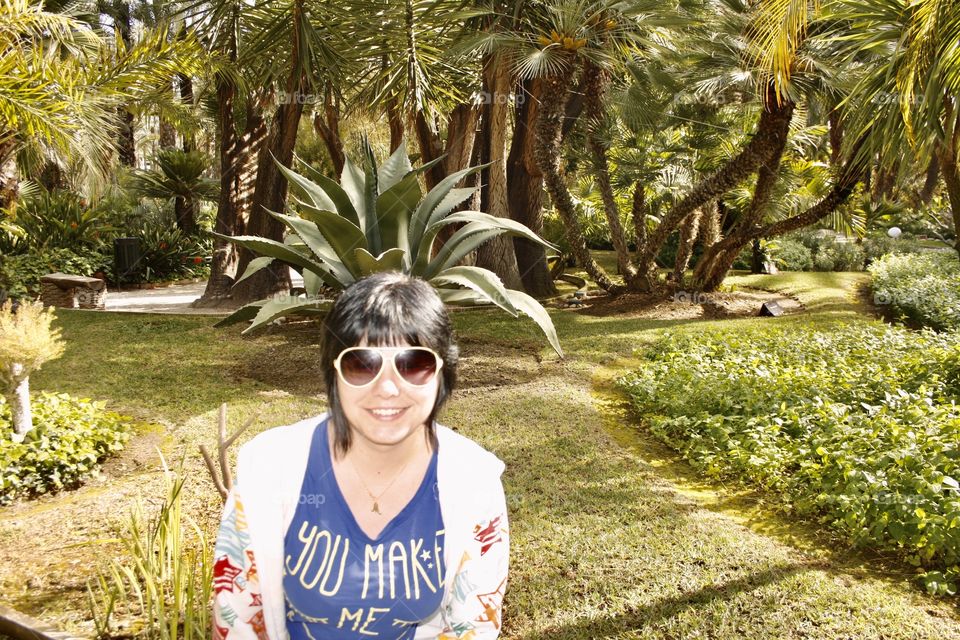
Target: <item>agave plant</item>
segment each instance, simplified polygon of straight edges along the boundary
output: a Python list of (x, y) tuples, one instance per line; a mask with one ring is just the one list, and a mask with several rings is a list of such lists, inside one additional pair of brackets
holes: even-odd
[[(516, 318), (522, 312), (535, 321), (557, 353), (563, 355), (549, 314), (535, 299), (523, 292), (507, 289), (493, 271), (457, 263), (483, 243), (501, 234), (523, 237), (554, 251), (556, 249), (521, 223), (475, 211), (453, 211), (476, 191), (477, 187), (454, 187), (465, 177), (481, 170), (483, 165), (453, 173), (424, 195), (418, 177), (437, 162), (429, 162), (414, 169), (403, 144), (379, 168), (369, 144), (363, 141), (363, 169), (347, 158), (339, 183), (305, 165), (309, 178), (281, 165), (281, 170), (289, 182), (293, 201), (286, 214), (270, 212), (290, 230), (283, 242), (256, 236), (220, 236), (259, 254), (250, 264), (237, 283), (277, 260), (288, 264), (303, 276), (306, 295), (300, 298), (278, 297), (250, 303), (222, 321), (217, 326), (252, 320), (244, 334), (286, 315), (323, 313), (332, 302), (321, 294), (325, 289), (339, 291), (363, 277), (379, 271), (397, 270), (429, 281), (446, 303), (458, 305), (495, 305)], [(435, 251), (437, 236), (445, 226), (463, 224)]]

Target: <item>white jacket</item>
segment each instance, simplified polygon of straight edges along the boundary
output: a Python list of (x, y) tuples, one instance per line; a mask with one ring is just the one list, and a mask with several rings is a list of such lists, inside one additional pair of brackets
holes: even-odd
[[(226, 503), (215, 548), (214, 587), (214, 638), (234, 640), (287, 640), (283, 586), (284, 538), (298, 503), (314, 428), (327, 417), (323, 415), (263, 432), (239, 449), (235, 484)], [(506, 584), (509, 554), (508, 525), (504, 494), (500, 479), (504, 466), (500, 460), (469, 439), (438, 424), (438, 490), (445, 531), (445, 589), (441, 607), (433, 617), (417, 629), (415, 638), (479, 640), (496, 638), (499, 634), (503, 596)]]

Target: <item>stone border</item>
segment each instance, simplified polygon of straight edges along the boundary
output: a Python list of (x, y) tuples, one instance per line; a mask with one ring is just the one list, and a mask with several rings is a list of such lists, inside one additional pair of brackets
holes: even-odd
[(0, 633), (18, 640), (86, 640), (82, 638), (56, 629), (50, 625), (30, 617), (3, 605), (0, 605)]

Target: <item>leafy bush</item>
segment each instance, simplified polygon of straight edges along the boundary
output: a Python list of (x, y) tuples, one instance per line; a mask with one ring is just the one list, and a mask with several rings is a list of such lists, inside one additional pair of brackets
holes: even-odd
[(53, 248), (68, 248), (73, 250), (94, 248), (102, 244), (114, 229), (108, 225), (102, 215), (94, 208), (90, 207), (82, 197), (72, 192), (60, 190), (52, 191), (38, 189), (35, 193), (23, 198), (17, 207), (12, 219), (26, 234), (28, 248), (35, 250)]
[(789, 271), (808, 271), (812, 269), (813, 263), (813, 258), (811, 250), (802, 243), (798, 241), (787, 238), (777, 238), (775, 249), (771, 250), (771, 256), (777, 267), (782, 270)]
[(38, 296), (40, 291), (40, 279), (43, 275), (54, 272), (60, 272), (86, 276), (91, 276), (98, 272), (110, 274), (113, 268), (113, 257), (92, 251), (82, 254), (66, 248), (43, 249), (20, 255), (0, 256), (0, 289), (5, 289), (11, 298), (30, 298)]
[(815, 271), (860, 271), (864, 270), (865, 255), (861, 246), (851, 242), (828, 241), (820, 244), (818, 249), (813, 256), (813, 267)]
[[(813, 268), (812, 251), (799, 241), (784, 237), (779, 237), (766, 241), (761, 241), (761, 256), (763, 261), (772, 261), (778, 269), (788, 271), (808, 271)], [(739, 253), (731, 268), (737, 269), (750, 270), (752, 267), (753, 249), (752, 245), (748, 245)]]
[(73, 398), (65, 394), (42, 393), (33, 398), (32, 405), (35, 426), (20, 443), (14, 441), (9, 406), (0, 400), (0, 492), (0, 504), (8, 503), (14, 499), (76, 486), (85, 478), (96, 472), (99, 464), (105, 457), (122, 449), (129, 437), (132, 423), (129, 418), (104, 409), (104, 403)]
[(901, 328), (869, 325), (847, 327), (826, 332), (763, 326), (734, 334), (715, 332), (693, 336), (670, 332), (647, 351), (648, 365), (617, 380), (648, 428), (708, 476), (731, 478), (779, 494), (784, 508), (800, 515), (819, 516), (855, 543), (900, 551), (910, 563), (927, 570), (925, 581), (931, 592), (954, 593), (960, 580), (960, 411), (958, 390), (960, 334), (917, 333)]
[(896, 314), (925, 326), (940, 330), (960, 329), (960, 262), (955, 254), (927, 252), (923, 254), (888, 255), (871, 264), (869, 270), (873, 277), (874, 302), (879, 305), (890, 305)]

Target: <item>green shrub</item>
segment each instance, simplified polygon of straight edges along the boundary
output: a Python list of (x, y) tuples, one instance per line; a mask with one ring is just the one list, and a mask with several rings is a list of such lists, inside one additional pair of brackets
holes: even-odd
[(775, 242), (774, 246), (770, 250), (771, 256), (778, 269), (786, 271), (811, 271), (813, 264), (813, 259), (811, 250), (799, 241), (788, 238), (778, 238)]
[(132, 424), (129, 418), (104, 410), (104, 403), (73, 398), (65, 394), (41, 393), (33, 398), (32, 404), (34, 427), (20, 443), (14, 441), (9, 406), (0, 400), (0, 501), (2, 505), (16, 499), (76, 486), (85, 478), (96, 472), (101, 461), (107, 456), (120, 450), (128, 440)]
[(99, 211), (92, 207), (79, 195), (68, 191), (39, 189), (20, 200), (13, 216), (13, 221), (25, 232), (28, 246), (31, 250), (36, 250), (53, 248), (90, 249), (101, 245), (113, 231)]
[(38, 296), (40, 291), (40, 279), (43, 275), (54, 272), (60, 272), (86, 276), (91, 276), (98, 272), (106, 274), (112, 273), (113, 263), (112, 255), (106, 255), (93, 250), (81, 254), (67, 248), (53, 248), (33, 251), (20, 255), (0, 256), (0, 289), (4, 289), (12, 298), (29, 298)]
[(830, 241), (821, 243), (813, 256), (813, 267), (815, 271), (860, 271), (864, 270), (865, 256), (862, 247), (852, 242), (843, 242)]
[(915, 333), (900, 327), (852, 326), (829, 332), (761, 327), (731, 335), (720, 331), (692, 336), (670, 332), (647, 351), (648, 365), (617, 380), (650, 430), (708, 476), (734, 479), (779, 494), (784, 509), (828, 522), (855, 543), (901, 552), (908, 561), (925, 570), (927, 588), (940, 593), (954, 592), (960, 580), (960, 409), (957, 386), (960, 334)]
[(869, 270), (873, 277), (874, 302), (878, 305), (889, 305), (897, 316), (939, 330), (960, 329), (960, 262), (955, 254), (927, 252), (923, 254), (888, 255), (871, 264)]

